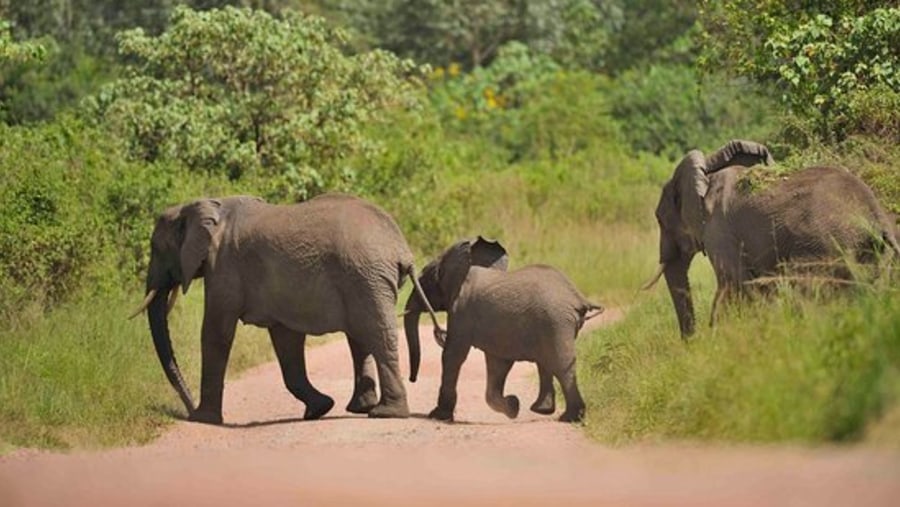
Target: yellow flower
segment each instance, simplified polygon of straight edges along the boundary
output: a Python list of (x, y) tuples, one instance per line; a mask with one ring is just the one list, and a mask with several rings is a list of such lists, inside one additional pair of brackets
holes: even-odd
[(431, 78), (434, 80), (439, 80), (443, 78), (444, 76), (445, 71), (443, 67), (438, 67), (433, 70), (431, 74)]
[(455, 115), (459, 120), (463, 120), (467, 117), (467, 113), (464, 107), (460, 106), (457, 106), (455, 110)]
[(459, 75), (461, 69), (459, 64), (454, 62), (449, 65), (447, 70), (449, 75), (452, 77), (457, 77), (455, 76)]

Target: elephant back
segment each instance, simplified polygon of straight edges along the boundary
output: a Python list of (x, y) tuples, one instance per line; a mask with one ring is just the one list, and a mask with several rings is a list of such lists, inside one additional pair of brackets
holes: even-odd
[[(391, 215), (374, 203), (352, 195), (340, 193), (327, 193), (296, 206), (303, 208), (303, 215), (309, 219), (308, 227), (316, 234), (323, 235), (326, 243), (331, 245), (335, 252), (351, 257), (351, 261), (358, 261), (371, 263), (381, 261), (408, 267), (412, 265), (414, 257), (398, 225)], [(355, 258), (362, 255), (362, 259)]]

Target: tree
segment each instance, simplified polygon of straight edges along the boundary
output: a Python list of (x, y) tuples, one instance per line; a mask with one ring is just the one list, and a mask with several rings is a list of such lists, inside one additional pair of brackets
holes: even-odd
[(195, 170), (227, 173), (233, 180), (254, 174), (268, 178), (270, 193), (277, 198), (302, 199), (326, 189), (349, 187), (355, 174), (347, 164), (348, 157), (366, 150), (373, 144), (362, 134), (365, 123), (377, 120), (381, 111), (389, 107), (415, 104), (418, 68), (384, 51), (371, 51), (349, 56), (340, 50), (346, 38), (342, 31), (328, 27), (323, 19), (287, 11), (280, 20), (263, 11), (229, 8), (199, 12), (181, 7), (175, 9), (167, 30), (158, 36), (149, 36), (140, 28), (119, 34), (119, 49), (126, 62), (125, 77), (105, 88), (94, 100), (94, 111), (102, 121), (126, 135), (133, 155), (148, 160), (175, 159)]
[[(879, 131), (886, 125), (900, 138), (900, 114), (895, 106), (900, 104), (900, 7), (883, 7), (884, 2), (857, 0), (796, 2), (785, 0), (750, 1), (745, 0), (724, 4), (703, 0), (701, 13), (707, 50), (703, 60), (707, 67), (722, 67), (734, 73), (776, 86), (781, 92), (781, 100), (792, 113), (812, 120), (816, 132), (822, 139), (837, 141), (860, 129)], [(873, 118), (883, 126), (872, 125)]]
[(351, 0), (325, 0), (324, 4), (331, 9), (342, 13), (347, 23), (359, 33), (365, 45), (385, 48), (402, 56), (441, 66), (457, 61), (469, 69), (486, 65), (495, 58), (500, 47), (511, 41), (519, 41), (535, 51), (552, 56), (565, 64), (595, 67), (601, 62), (609, 39), (609, 32), (615, 29), (620, 18), (617, 2), (605, 0), (388, 0), (377, 2), (362, 2)]

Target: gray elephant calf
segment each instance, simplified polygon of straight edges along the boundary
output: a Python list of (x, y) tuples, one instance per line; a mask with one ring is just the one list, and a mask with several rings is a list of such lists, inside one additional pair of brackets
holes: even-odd
[[(438, 404), (428, 417), (447, 421), (452, 420), (457, 398), (456, 387), (460, 369), (472, 346), (484, 351), (487, 370), (486, 401), (491, 408), (514, 419), (519, 413), (518, 397), (503, 395), (505, 381), (514, 361), (529, 361), (537, 363), (540, 379), (540, 392), (530, 410), (543, 414), (552, 414), (555, 410), (554, 376), (561, 383), (567, 407), (559, 420), (567, 423), (583, 419), (585, 404), (577, 388), (575, 362), (575, 337), (585, 321), (601, 313), (603, 309), (587, 300), (561, 272), (546, 265), (530, 265), (512, 272), (506, 272), (508, 260), (505, 249), (498, 243), (480, 238), (459, 242), (425, 267), (419, 280), (427, 298), (436, 311), (448, 311), (448, 327), (442, 355), (442, 378)], [(414, 292), (407, 301), (405, 325), (407, 334), (416, 342), (419, 314), (427, 308)]]

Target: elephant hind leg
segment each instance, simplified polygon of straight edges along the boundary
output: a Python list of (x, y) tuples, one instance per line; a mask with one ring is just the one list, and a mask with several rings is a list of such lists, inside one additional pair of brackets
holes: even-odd
[(397, 330), (393, 326), (383, 328), (377, 331), (371, 331), (373, 338), (365, 342), (372, 344), (370, 349), (375, 361), (381, 393), (381, 397), (377, 404), (368, 412), (369, 417), (378, 418), (406, 418), (410, 416), (405, 388), (400, 374), (399, 357), (397, 346)]
[(346, 409), (350, 413), (365, 414), (370, 412), (378, 402), (375, 377), (376, 373), (374, 359), (365, 346), (348, 334), (348, 342), (353, 362), (354, 374), (354, 389)]
[(304, 415), (304, 420), (314, 420), (320, 418), (332, 409), (335, 401), (330, 397), (318, 391), (310, 382), (307, 375), (305, 360), (305, 334), (292, 331), (281, 325), (277, 325), (269, 328), (269, 334), (281, 368), (283, 380), (287, 388), (295, 398), (305, 403), (306, 407)]
[(518, 416), (520, 404), (517, 396), (503, 396), (503, 391), (508, 374), (514, 362), (511, 360), (501, 359), (485, 352), (487, 377), (486, 400), (489, 406), (494, 410), (502, 413), (512, 419)]
[(566, 409), (559, 419), (562, 422), (578, 422), (583, 419), (585, 411), (585, 403), (581, 396), (577, 386), (575, 361), (574, 356), (563, 369), (556, 375), (561, 385), (566, 403)]
[(555, 388), (553, 382), (553, 377), (550, 370), (540, 364), (537, 365), (540, 381), (540, 389), (536, 401), (531, 405), (530, 410), (538, 414), (549, 415), (555, 413)]

